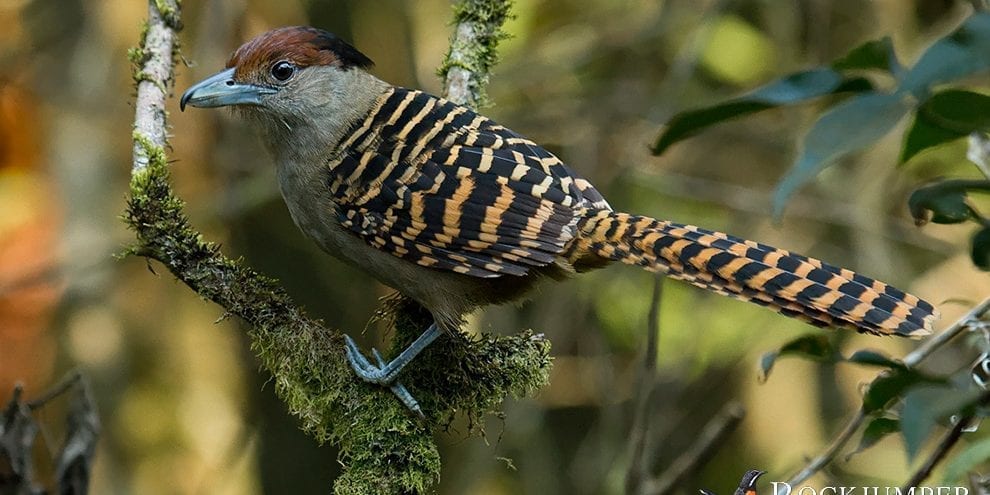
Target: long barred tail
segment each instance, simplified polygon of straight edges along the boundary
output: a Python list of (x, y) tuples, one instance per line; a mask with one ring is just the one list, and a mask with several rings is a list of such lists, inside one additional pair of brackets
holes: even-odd
[(930, 303), (877, 280), (797, 254), (722, 233), (647, 217), (607, 211), (601, 211), (583, 219), (578, 226), (580, 234), (571, 251), (570, 260), (575, 263), (592, 256), (640, 266), (727, 296), (756, 303), (818, 326), (844, 327), (871, 334), (919, 336), (928, 334), (938, 313)]

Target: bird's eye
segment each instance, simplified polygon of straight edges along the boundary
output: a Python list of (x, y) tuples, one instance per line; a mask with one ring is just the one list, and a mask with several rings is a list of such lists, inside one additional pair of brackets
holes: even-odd
[(296, 71), (296, 66), (290, 62), (286, 61), (279, 61), (272, 66), (270, 71), (272, 76), (279, 81), (286, 81), (294, 75)]

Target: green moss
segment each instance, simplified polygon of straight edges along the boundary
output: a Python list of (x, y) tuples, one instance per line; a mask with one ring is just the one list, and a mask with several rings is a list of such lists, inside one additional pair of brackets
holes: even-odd
[[(460, 0), (453, 6), (454, 14), (454, 25), (470, 24), (476, 34), (474, 41), (465, 43), (457, 39), (455, 32), (451, 39), (450, 49), (436, 72), (445, 81), (451, 69), (456, 67), (468, 71), (472, 78), (470, 85), (474, 101), (468, 102), (469, 107), (478, 108), (488, 105), (486, 90), (491, 69), (498, 61), (497, 44), (508, 36), (501, 28), (511, 16), (510, 11), (512, 2), (507, 0)], [(456, 51), (461, 57), (452, 57)]]
[(182, 30), (180, 3), (182, 3), (178, 0), (155, 0), (155, 5), (166, 24), (171, 28), (177, 30)]
[(141, 28), (139, 42), (138, 46), (129, 48), (127, 52), (127, 56), (132, 65), (132, 77), (136, 84), (145, 78), (142, 69), (143, 64), (148, 60), (150, 55), (145, 48), (149, 26), (147, 21), (143, 21)]

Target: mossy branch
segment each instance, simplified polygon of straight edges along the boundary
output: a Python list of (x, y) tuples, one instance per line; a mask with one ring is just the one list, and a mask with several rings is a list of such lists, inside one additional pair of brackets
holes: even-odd
[[(308, 317), (275, 281), (223, 255), (216, 245), (204, 240), (185, 217), (183, 201), (171, 191), (167, 158), (165, 101), (172, 87), (181, 14), (175, 0), (149, 0), (149, 17), (138, 48), (131, 51), (137, 89), (132, 176), (125, 220), (138, 239), (127, 253), (159, 261), (192, 290), (247, 322), (253, 349), (274, 378), (276, 392), (302, 422), (302, 428), (318, 440), (340, 444), (343, 473), (333, 486), (336, 494), (395, 493), (422, 493), (438, 480), (440, 469), (439, 455), (431, 433), (433, 428), (447, 426), (456, 412), (464, 413), (476, 425), (485, 414), (496, 414), (505, 396), (527, 396), (547, 383), (550, 365), (549, 344), (543, 337), (527, 332), (509, 337), (484, 336), (476, 340), (460, 336), (438, 340), (403, 372), (403, 383), (417, 396), (428, 419), (418, 420), (384, 388), (358, 381), (346, 361), (341, 334)], [(411, 341), (428, 324), (429, 316), (414, 303), (397, 297), (384, 306), (396, 329), (396, 347)]]
[(454, 21), (455, 29), (450, 41), (450, 48), (437, 73), (444, 81), (445, 96), (450, 100), (476, 109), (489, 103), (485, 91), (491, 69), (498, 60), (497, 44), (507, 36), (502, 30), (505, 21), (510, 18), (511, 0), (460, 0), (454, 4)]

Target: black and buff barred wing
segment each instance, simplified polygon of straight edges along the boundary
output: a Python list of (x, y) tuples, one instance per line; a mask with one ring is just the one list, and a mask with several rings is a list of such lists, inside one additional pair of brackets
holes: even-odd
[(339, 221), (373, 246), (421, 265), (479, 277), (493, 277), (505, 274), (524, 275), (532, 268), (555, 263), (575, 233), (576, 223), (587, 209), (608, 207), (599, 193), (546, 150), (464, 107), (417, 91), (394, 88), (381, 99), (378, 107), (344, 142), (339, 156), (331, 165), (330, 188), (339, 206)]

